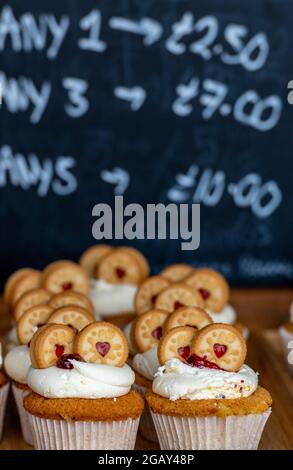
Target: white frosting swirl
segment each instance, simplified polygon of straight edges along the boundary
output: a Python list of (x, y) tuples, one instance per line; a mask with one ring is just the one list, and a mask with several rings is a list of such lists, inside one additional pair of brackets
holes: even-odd
[(28, 384), (33, 391), (47, 398), (85, 398), (90, 399), (119, 397), (128, 393), (135, 379), (134, 373), (127, 364), (120, 368), (108, 365), (88, 363), (72, 360), (73, 369), (69, 370), (61, 369), (54, 366), (46, 369), (35, 369), (31, 367), (28, 373)]
[(20, 345), (22, 346), (17, 346), (10, 350), (5, 357), (4, 362), (4, 366), (8, 376), (14, 380), (18, 382), (23, 384), (27, 384), (27, 374), (30, 368), (31, 364), (30, 354), (29, 349), (27, 345)]
[(293, 303), (292, 301), (289, 309), (290, 318), (289, 316), (289, 319), (292, 324), (293, 322)]
[(111, 284), (101, 280), (91, 279), (90, 284), (90, 297), (94, 305), (96, 317), (98, 320), (101, 316), (105, 317), (118, 315), (122, 313), (129, 313), (134, 312), (134, 299), (137, 289), (137, 285), (127, 284)]
[(146, 378), (152, 381), (160, 366), (157, 353), (158, 347), (154, 345), (154, 347), (147, 351), (143, 353), (136, 354), (133, 359), (132, 365), (135, 370), (140, 374)]
[(207, 309), (207, 311), (211, 317), (213, 321), (217, 323), (234, 324), (236, 320), (237, 317), (235, 309), (229, 304), (228, 304), (226, 305), (225, 305), (221, 312), (217, 313), (211, 311)]
[(199, 399), (214, 399), (218, 398), (227, 399), (233, 399), (250, 396), (256, 390), (258, 383), (258, 374), (246, 365), (243, 365), (241, 369), (237, 372), (229, 372), (206, 368), (198, 368), (187, 365), (177, 359), (171, 359), (162, 367), (160, 367), (153, 382), (153, 391), (158, 394), (171, 400), (184, 399), (196, 400)]

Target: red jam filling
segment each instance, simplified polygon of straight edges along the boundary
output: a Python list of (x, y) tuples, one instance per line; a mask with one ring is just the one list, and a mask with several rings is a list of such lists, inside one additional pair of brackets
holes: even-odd
[(71, 282), (63, 282), (61, 286), (63, 290), (64, 291), (71, 290), (73, 287), (73, 283)]
[(151, 332), (151, 334), (155, 339), (160, 340), (161, 336), (162, 338), (163, 331), (161, 326), (158, 327)]
[(96, 348), (99, 354), (103, 357), (105, 357), (108, 353), (110, 349), (110, 344), (107, 342), (97, 342), (96, 344)]
[(198, 290), (201, 295), (203, 299), (203, 300), (207, 300), (210, 297), (211, 293), (207, 290), (203, 288), (202, 288), (198, 289)]

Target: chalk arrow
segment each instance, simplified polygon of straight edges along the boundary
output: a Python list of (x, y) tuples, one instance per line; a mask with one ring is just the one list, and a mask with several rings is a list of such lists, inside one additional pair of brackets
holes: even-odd
[(130, 178), (129, 177), (129, 173), (125, 170), (122, 169), (118, 167), (114, 167), (112, 171), (106, 170), (102, 170), (100, 174), (101, 179), (105, 182), (115, 185), (114, 192), (115, 195), (123, 195), (127, 188), (128, 187)]
[(132, 111), (137, 111), (140, 109), (144, 102), (146, 98), (146, 93), (144, 89), (142, 87), (136, 86), (129, 88), (121, 86), (119, 86), (114, 89), (114, 94), (117, 98), (130, 102), (130, 107)]
[(143, 36), (143, 41), (144, 45), (149, 46), (155, 43), (161, 38), (163, 31), (162, 25), (158, 22), (150, 18), (145, 17), (138, 21), (134, 21), (126, 18), (120, 17), (112, 17), (109, 21), (109, 26), (113, 29), (127, 32)]

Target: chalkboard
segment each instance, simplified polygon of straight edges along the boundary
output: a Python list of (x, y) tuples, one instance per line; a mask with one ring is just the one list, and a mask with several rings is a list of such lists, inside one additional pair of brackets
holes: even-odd
[(2, 92), (2, 105), (0, 109), (0, 244), (1, 279), (21, 265), (43, 266), (56, 258), (76, 259), (85, 248), (95, 242), (92, 236), (93, 206), (101, 201), (112, 204), (115, 195), (123, 195), (125, 203), (201, 203), (201, 245), (197, 251), (180, 251), (180, 240), (135, 240), (131, 243), (147, 255), (155, 273), (168, 263), (179, 261), (219, 268), (234, 284), (285, 283), (293, 280), (292, 216), (293, 198), (293, 145), (292, 138), (293, 108), (287, 101), (287, 84), (293, 77), (292, 44), (293, 6), (291, 0), (257, 0), (245, 2), (238, 0), (139, 0), (69, 0), (7, 0), (0, 10), (0, 88)]

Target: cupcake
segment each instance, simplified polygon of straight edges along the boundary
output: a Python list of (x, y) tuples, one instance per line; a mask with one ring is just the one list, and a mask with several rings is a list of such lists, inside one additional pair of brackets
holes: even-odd
[(289, 320), (288, 322), (287, 322), (279, 328), (279, 332), (281, 337), (282, 342), (285, 355), (285, 358), (288, 365), (289, 372), (293, 375), (293, 301), (290, 306), (289, 315), (290, 313)]
[(5, 413), (9, 389), (9, 383), (5, 374), (2, 370), (2, 347), (0, 342), (0, 441), (2, 438)]
[(32, 366), (28, 373), (28, 384), (32, 391), (24, 400), (24, 407), (30, 415), (36, 448), (42, 450), (62, 450), (111, 449), (128, 450), (134, 448), (139, 421), (145, 403), (140, 395), (131, 389), (135, 376), (131, 368), (125, 363), (128, 355), (127, 341), (122, 331), (112, 324), (105, 322), (93, 322), (77, 333), (67, 325), (51, 323), (40, 327), (31, 340), (30, 351)]
[(189, 326), (176, 327), (164, 335), (159, 342), (158, 355), (161, 366), (153, 382), (152, 391), (147, 392), (146, 397), (158, 436), (161, 449), (180, 450), (224, 450), (257, 449), (262, 432), (271, 411), (272, 400), (269, 392), (258, 385), (258, 375), (244, 363), (246, 356), (246, 343), (239, 331), (231, 325), (214, 323), (206, 326), (198, 331)]
[(90, 277), (90, 297), (93, 302), (97, 319), (101, 318), (105, 320), (110, 321), (120, 326), (127, 324), (134, 316), (134, 299), (138, 287), (145, 279), (149, 273), (149, 267), (147, 262), (143, 255), (138, 251), (130, 247), (114, 248), (107, 245), (98, 245), (90, 248), (83, 253), (79, 261), (81, 265), (87, 272)]
[(204, 309), (207, 311), (212, 318), (214, 322), (232, 325), (240, 331), (247, 341), (249, 333), (248, 329), (237, 320), (237, 315), (235, 310), (229, 302), (230, 298), (230, 288), (225, 278), (217, 271), (207, 268), (200, 268), (195, 270), (185, 278), (184, 282), (189, 286), (197, 291), (201, 295)]

